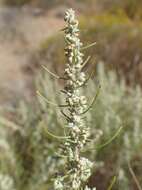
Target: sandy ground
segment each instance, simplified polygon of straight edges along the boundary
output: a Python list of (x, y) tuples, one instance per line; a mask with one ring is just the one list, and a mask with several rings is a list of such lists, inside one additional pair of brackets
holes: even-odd
[(64, 23), (62, 19), (58, 16), (59, 12), (52, 11), (44, 13), (40, 10), (36, 9), (37, 10), (31, 9), (33, 10), (27, 8), (23, 9), (9, 8), (0, 8), (0, 92), (1, 90), (0, 97), (0, 102), (1, 106), (10, 104), (16, 102), (19, 97), (28, 97), (30, 92), (27, 88), (29, 82), (28, 79), (28, 74), (22, 71), (25, 64), (30, 64), (28, 59), (31, 52), (37, 49), (42, 41), (53, 35), (59, 31), (59, 29), (63, 27)]

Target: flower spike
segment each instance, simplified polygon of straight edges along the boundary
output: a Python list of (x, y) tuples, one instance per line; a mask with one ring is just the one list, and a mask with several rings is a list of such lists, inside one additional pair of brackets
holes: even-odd
[(62, 31), (64, 31), (65, 37), (65, 54), (67, 62), (63, 76), (66, 79), (64, 89), (60, 91), (65, 94), (65, 97), (67, 106), (65, 112), (61, 108), (61, 113), (65, 118), (67, 122), (66, 129), (66, 133), (70, 137), (64, 140), (62, 146), (62, 154), (66, 159), (66, 163), (64, 173), (57, 176), (54, 180), (54, 190), (95, 190), (95, 188), (91, 189), (84, 185), (91, 174), (91, 170), (94, 164), (86, 158), (81, 155), (82, 152), (88, 142), (90, 142), (90, 134), (89, 127), (85, 123), (86, 116), (84, 117), (81, 116), (82, 113), (86, 113), (92, 106), (96, 99), (97, 95), (96, 95), (91, 104), (87, 109), (87, 98), (81, 94), (81, 87), (85, 86), (88, 81), (92, 75), (92, 73), (87, 78), (85, 73), (82, 71), (84, 67), (88, 62), (90, 58), (89, 56), (84, 62), (83, 60), (84, 54), (80, 51), (95, 45), (95, 43), (89, 45), (84, 47), (79, 38), (79, 34), (78, 21), (75, 17), (75, 13), (73, 9), (70, 9), (66, 11), (64, 19), (66, 24)]

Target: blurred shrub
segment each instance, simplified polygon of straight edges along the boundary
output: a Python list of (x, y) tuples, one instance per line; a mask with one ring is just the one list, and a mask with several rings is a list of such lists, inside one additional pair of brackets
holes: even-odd
[[(142, 181), (140, 167), (142, 163), (141, 157), (142, 157), (141, 153), (139, 151), (142, 145), (142, 135), (140, 134), (142, 129), (141, 125), (142, 123), (142, 119), (140, 115), (142, 114), (142, 93), (141, 89), (138, 85), (134, 88), (128, 88), (124, 80), (122, 78), (118, 83), (118, 79), (113, 71), (109, 71), (107, 75), (103, 65), (99, 65), (98, 72), (98, 79), (101, 83), (102, 89), (96, 104), (92, 110), (90, 118), (92, 123), (92, 127), (101, 129), (104, 133), (103, 139), (107, 139), (105, 141), (110, 137), (113, 136), (115, 130), (122, 126), (124, 127), (122, 132), (118, 138), (112, 143), (106, 147), (98, 151), (96, 155), (99, 161), (103, 161), (104, 163), (101, 171), (100, 167), (97, 173), (96, 171), (96, 179), (94, 176), (94, 181), (97, 180), (102, 181), (103, 176), (106, 181), (106, 185), (100, 187), (98, 183), (98, 189), (106, 189), (108, 182), (109, 176), (118, 175), (118, 181), (116, 187), (113, 189), (135, 189), (135, 186), (133, 186), (133, 180), (130, 176), (128, 169), (128, 162), (131, 162), (133, 168), (141, 183)], [(90, 93), (91, 89), (93, 91), (95, 90), (93, 82), (86, 92)]]
[[(102, 61), (110, 68), (115, 70), (119, 76), (124, 75), (128, 83), (133, 83), (137, 82), (142, 84), (142, 76), (141, 78), (142, 70), (142, 22), (135, 22), (128, 18), (124, 11), (118, 10), (117, 14), (113, 14), (107, 13), (82, 17), (80, 19), (82, 41), (84, 41), (84, 45), (95, 41), (98, 43), (94, 47), (87, 50), (85, 55), (90, 54), (96, 62)], [(50, 39), (48, 39), (41, 43), (39, 50), (40, 59), (52, 64), (53, 68), (57, 70), (61, 70), (62, 66), (65, 61), (64, 58), (63, 49), (64, 45), (59, 33), (59, 35)], [(87, 31), (85, 28), (87, 24)], [(56, 43), (52, 43), (56, 41)]]
[[(99, 80), (102, 87), (100, 94), (95, 105), (87, 116), (87, 120), (92, 128), (92, 138), (97, 136), (97, 130), (103, 130), (103, 135), (99, 143), (90, 145), (86, 150), (85, 154), (89, 155), (92, 160), (99, 160), (95, 164), (97, 169), (90, 180), (90, 184), (95, 183), (98, 190), (106, 189), (112, 176), (117, 175), (117, 183), (114, 188), (117, 190), (121, 189), (130, 190), (135, 190), (135, 185), (128, 169), (128, 163), (129, 161), (140, 183), (142, 183), (141, 167), (142, 163), (142, 154), (141, 150), (142, 146), (142, 91), (140, 87), (128, 88), (123, 79), (119, 82), (116, 76), (115, 72), (111, 71), (106, 74), (103, 64), (99, 64), (96, 77), (96, 80)], [(62, 135), (63, 130), (61, 130), (65, 123), (64, 122), (59, 111), (56, 107), (48, 104), (40, 98), (38, 97), (37, 101), (31, 106), (21, 102), (19, 109), (15, 113), (17, 126), (16, 127), (0, 120), (1, 125), (0, 128), (0, 148), (1, 152), (0, 157), (0, 171), (1, 175), (8, 176), (10, 181), (11, 186), (6, 189), (11, 190), (13, 186), (15, 190), (40, 190), (51, 189), (49, 178), (55, 173), (57, 167), (63, 167), (63, 161), (58, 156), (56, 152), (58, 143), (54, 138), (47, 134), (42, 127), (46, 127), (52, 133), (56, 135)], [(59, 93), (60, 86), (54, 81), (49, 78), (47, 73), (39, 77), (36, 83), (37, 89), (49, 100), (55, 103), (60, 103), (63, 101)], [(101, 145), (113, 136), (120, 126), (123, 126), (123, 130), (115, 140), (110, 144), (102, 149), (95, 149), (95, 147)], [(83, 90), (89, 99), (95, 95), (97, 83), (90, 81), (89, 86)], [(11, 126), (11, 130), (6, 127)], [(91, 146), (94, 149), (90, 149)]]
[(11, 5), (17, 5), (19, 6), (25, 4), (32, 3), (32, 5), (35, 5), (44, 8), (53, 8), (59, 5), (67, 5), (67, 6), (79, 8), (79, 10), (81, 10), (85, 13), (91, 13), (95, 10), (96, 13), (102, 13), (107, 12), (115, 14), (120, 10), (124, 12), (129, 18), (134, 19), (142, 19), (142, 10), (141, 12), (142, 6), (142, 1), (138, 0), (100, 0), (77, 0), (79, 1), (71, 0), (73, 1), (67, 0), (0, 0), (4, 2), (4, 4)]
[(3, 2), (5, 5), (12, 6), (16, 6), (14, 5), (18, 6), (25, 5), (23, 4), (29, 3), (32, 1), (30, 0), (3, 0)]
[(98, 9), (102, 10), (101, 11), (101, 12), (105, 12), (108, 11), (106, 12), (116, 13), (118, 9), (119, 10), (123, 10), (128, 17), (132, 19), (138, 19), (142, 18), (142, 14), (141, 12), (142, 6), (142, 2), (138, 0), (124, 0), (126, 1), (122, 0), (101, 0), (101, 2), (98, 0), (96, 0), (95, 4), (98, 5)]
[(127, 1), (122, 1), (120, 4), (120, 5), (125, 11), (127, 15), (131, 18), (142, 18), (142, 13), (141, 12), (142, 6), (142, 2), (138, 0), (132, 1), (134, 0), (125, 0)]
[(83, 34), (84, 41), (88, 42), (89, 41), (96, 41), (97, 43), (97, 47), (91, 48), (88, 53), (90, 52), (90, 55), (94, 55), (93, 54), (97, 55), (97, 61), (102, 60), (111, 68), (115, 69), (118, 73), (118, 74), (122, 74), (127, 77), (126, 78), (128, 82), (138, 82), (142, 84), (141, 76), (142, 70), (142, 62), (141, 64), (142, 56), (142, 37), (141, 33), (142, 29), (142, 25), (141, 22), (136, 22), (138, 23), (133, 22), (127, 17), (125, 13), (120, 11), (116, 14), (118, 15), (113, 15), (108, 13), (89, 17), (88, 18), (86, 17), (82, 18), (82, 28), (84, 28), (87, 23), (89, 29), (85, 32)]
[(32, 0), (32, 4), (37, 6), (40, 7), (41, 7), (45, 9), (46, 8), (54, 8), (59, 5), (63, 4), (63, 6), (65, 2), (66, 4), (66, 1), (62, 0)]
[(25, 5), (23, 4), (28, 4), (32, 5), (36, 6), (35, 5), (42, 8), (49, 8), (56, 7), (58, 5), (62, 5), (67, 4), (71, 1), (59, 0), (1, 0), (5, 5), (20, 6)]
[[(50, 65), (55, 72), (61, 72), (63, 69), (65, 61), (64, 50), (64, 43), (62, 33), (59, 34), (52, 37), (48, 38), (41, 42), (41, 43), (38, 49), (35, 53), (35, 57), (37, 57), (37, 61), (38, 63), (42, 63)], [(38, 58), (37, 56), (38, 54)]]

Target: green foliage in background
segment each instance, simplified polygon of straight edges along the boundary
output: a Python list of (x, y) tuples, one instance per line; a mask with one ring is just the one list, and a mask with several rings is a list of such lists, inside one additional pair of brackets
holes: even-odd
[[(95, 185), (98, 190), (106, 189), (111, 180), (112, 176), (117, 176), (117, 181), (113, 189), (119, 190), (120, 189), (131, 190), (135, 189), (135, 184), (128, 168), (128, 163), (130, 163), (141, 185), (142, 182), (141, 169), (142, 162), (141, 158), (142, 154), (141, 150), (142, 146), (142, 93), (141, 87), (137, 86), (134, 88), (127, 87), (124, 80), (118, 81), (118, 79), (115, 72), (111, 71), (106, 74), (103, 64), (99, 64), (97, 71), (97, 78), (89, 83), (88, 87), (84, 88), (84, 93), (89, 97), (94, 96), (98, 80), (101, 85), (101, 91), (95, 105), (88, 115), (86, 121), (91, 127), (92, 138), (96, 139), (97, 131), (96, 129), (103, 131), (103, 135), (100, 140), (100, 142), (94, 142), (98, 149), (94, 150), (94, 144), (88, 147), (84, 153), (85, 154), (89, 155), (91, 160), (97, 160), (96, 165), (96, 169), (90, 180), (90, 184)], [(51, 180), (49, 180), (57, 170), (57, 168), (61, 167), (65, 164), (60, 160), (56, 152), (59, 142), (47, 133), (47, 131), (42, 127), (45, 127), (52, 133), (58, 136), (63, 136), (61, 128), (65, 126), (60, 113), (56, 108), (56, 106), (50, 105), (39, 97), (32, 106), (22, 102), (17, 110), (14, 114), (16, 118), (15, 124), (1, 118), (0, 123), (0, 184), (1, 190), (29, 190), (41, 190), (50, 189)], [(48, 73), (44, 73), (38, 77), (36, 84), (38, 90), (44, 94), (47, 99), (55, 103), (62, 102), (60, 96), (57, 91), (61, 86), (48, 76)], [(99, 147), (111, 138), (122, 125), (123, 129), (114, 141), (107, 145), (106, 147), (99, 149)], [(103, 180), (104, 184), (99, 182)]]

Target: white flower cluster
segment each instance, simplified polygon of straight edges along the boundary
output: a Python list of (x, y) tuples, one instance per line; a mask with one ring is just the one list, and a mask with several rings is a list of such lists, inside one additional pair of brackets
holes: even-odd
[(87, 186), (86, 186), (84, 190), (96, 190), (95, 186), (94, 188), (91, 188)]
[(91, 170), (89, 169), (93, 167), (93, 163), (87, 159), (85, 158), (81, 158), (80, 161), (79, 165), (80, 164), (81, 173), (80, 177), (82, 181), (86, 181), (90, 176), (91, 174)]
[[(93, 163), (86, 158), (81, 156), (81, 152), (84, 147), (88, 141), (88, 137), (90, 136), (90, 132), (88, 126), (86, 126), (84, 119), (81, 115), (87, 110), (87, 101), (86, 97), (81, 95), (79, 89), (86, 83), (86, 78), (85, 74), (82, 70), (83, 62), (83, 53), (80, 52), (82, 45), (78, 37), (79, 35), (78, 22), (75, 18), (75, 14), (73, 10), (69, 9), (65, 14), (66, 27), (65, 28), (65, 39), (66, 45), (65, 50), (65, 54), (67, 58), (67, 62), (64, 74), (64, 76), (66, 83), (64, 89), (66, 96), (66, 102), (68, 106), (67, 110), (68, 116), (66, 115), (68, 133), (69, 139), (67, 139), (63, 146), (63, 154), (67, 157), (65, 174), (62, 176), (58, 176), (55, 181), (54, 186), (55, 190), (77, 190), (79, 189), (84, 190), (84, 186), (83, 185), (90, 176), (92, 167), (93, 167)], [(90, 190), (88, 187), (85, 187), (85, 190)]]
[(79, 38), (78, 39), (79, 31), (78, 26), (78, 22), (75, 18), (75, 14), (73, 10), (71, 9), (69, 9), (65, 14), (65, 20), (67, 24), (66, 26), (65, 33), (65, 40), (67, 45), (65, 49), (65, 54), (68, 60), (67, 66), (65, 70), (65, 74), (68, 79), (68, 83), (67, 87), (72, 88), (77, 88), (82, 85), (85, 81), (86, 80), (85, 73), (81, 71), (82, 67), (83, 59), (83, 53), (80, 52), (80, 49), (82, 45)]
[(63, 181), (61, 177), (57, 177), (54, 182), (54, 189), (57, 190), (63, 190), (64, 189), (62, 181)]
[(15, 190), (14, 185), (14, 183), (13, 178), (8, 175), (0, 173), (0, 190)]

